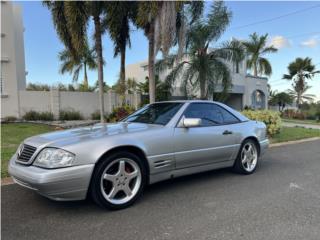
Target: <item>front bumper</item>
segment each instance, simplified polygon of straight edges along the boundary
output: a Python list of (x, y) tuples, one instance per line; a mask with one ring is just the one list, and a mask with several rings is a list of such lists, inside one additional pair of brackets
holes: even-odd
[(260, 144), (260, 156), (261, 156), (265, 153), (269, 146), (269, 140), (267, 139), (264, 140), (259, 142)]
[(86, 198), (87, 193), (89, 186), (92, 173), (94, 168), (94, 164), (76, 166), (56, 169), (45, 169), (34, 166), (27, 166), (16, 163), (16, 153), (11, 159), (9, 165), (8, 170), (14, 181), (21, 186), (26, 187), (32, 189), (36, 191), (40, 194), (51, 199), (59, 201), (82, 200)]

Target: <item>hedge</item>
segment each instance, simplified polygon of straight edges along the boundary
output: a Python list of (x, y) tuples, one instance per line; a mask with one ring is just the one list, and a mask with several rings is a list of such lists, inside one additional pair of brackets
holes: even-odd
[(281, 118), (279, 112), (267, 110), (245, 110), (241, 113), (250, 119), (260, 121), (265, 123), (267, 127), (267, 134), (271, 136), (279, 132), (281, 127)]

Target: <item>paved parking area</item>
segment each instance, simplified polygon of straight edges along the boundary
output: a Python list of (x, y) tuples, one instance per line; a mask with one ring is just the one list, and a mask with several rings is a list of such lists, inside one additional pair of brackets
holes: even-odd
[(320, 239), (320, 140), (310, 142), (272, 148), (263, 158), (258, 169), (255, 174), (247, 176), (234, 174), (227, 170), (213, 171), (159, 183), (149, 187), (141, 199), (131, 208), (119, 211), (104, 211), (89, 201), (73, 202), (53, 202), (16, 185), (3, 186), (1, 190), (2, 196), (2, 220), (2, 239), (47, 239), (70, 239), (74, 240), (85, 239), (144, 239), (148, 240), (155, 239), (247, 239), (274, 239), (278, 240), (285, 239)]

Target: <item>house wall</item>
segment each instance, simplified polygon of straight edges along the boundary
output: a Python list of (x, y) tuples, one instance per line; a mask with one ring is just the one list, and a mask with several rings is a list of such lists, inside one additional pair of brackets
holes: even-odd
[(243, 102), (244, 106), (247, 106), (252, 107), (254, 108), (253, 104), (252, 100), (252, 96), (254, 92), (254, 91), (258, 90), (262, 92), (263, 92), (265, 100), (265, 104), (264, 108), (267, 109), (268, 107), (268, 89), (267, 82), (268, 84), (267, 78), (260, 77), (256, 77), (249, 75), (248, 74), (245, 78), (245, 84), (246, 88), (245, 89), (245, 93), (243, 96)]
[[(32, 110), (40, 112), (47, 111), (51, 112), (58, 118), (60, 110), (73, 110), (78, 111), (86, 118), (90, 118), (92, 113), (99, 110), (99, 96), (98, 92), (67, 92), (55, 90), (47, 91), (29, 91), (21, 90), (19, 94), (21, 117), (27, 112)], [(119, 95), (112, 91), (108, 91), (110, 92), (104, 94), (105, 112), (110, 113), (114, 107), (120, 106), (122, 103)], [(140, 107), (141, 99), (140, 94), (126, 94), (126, 103), (132, 106), (136, 109)], [(3, 117), (9, 116), (4, 108)]]
[(24, 31), (21, 14), (21, 8), (10, 1), (1, 1), (1, 103), (2, 115), (16, 116), (20, 116), (19, 106), (20, 104), (18, 94), (19, 96), (19, 90), (25, 89), (26, 84), (25, 75), (26, 75), (25, 68), (23, 34)]

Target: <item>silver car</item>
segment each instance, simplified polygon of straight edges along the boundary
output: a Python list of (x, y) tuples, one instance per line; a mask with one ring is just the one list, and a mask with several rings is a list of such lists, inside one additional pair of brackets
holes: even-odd
[(172, 178), (220, 168), (232, 167), (237, 173), (250, 174), (254, 172), (258, 163), (258, 159), (268, 147), (269, 142), (266, 133), (266, 127), (264, 123), (249, 120), (238, 112), (223, 104), (217, 102), (197, 101), (179, 101), (161, 102), (148, 105), (137, 111), (120, 122), (112, 124), (98, 124), (91, 127), (86, 127), (43, 134), (26, 139), (20, 146), (10, 161), (9, 172), (16, 183), (36, 191), (42, 195), (54, 200), (81, 200), (90, 195), (98, 205), (111, 209), (119, 209), (131, 205), (142, 193), (146, 185)]

